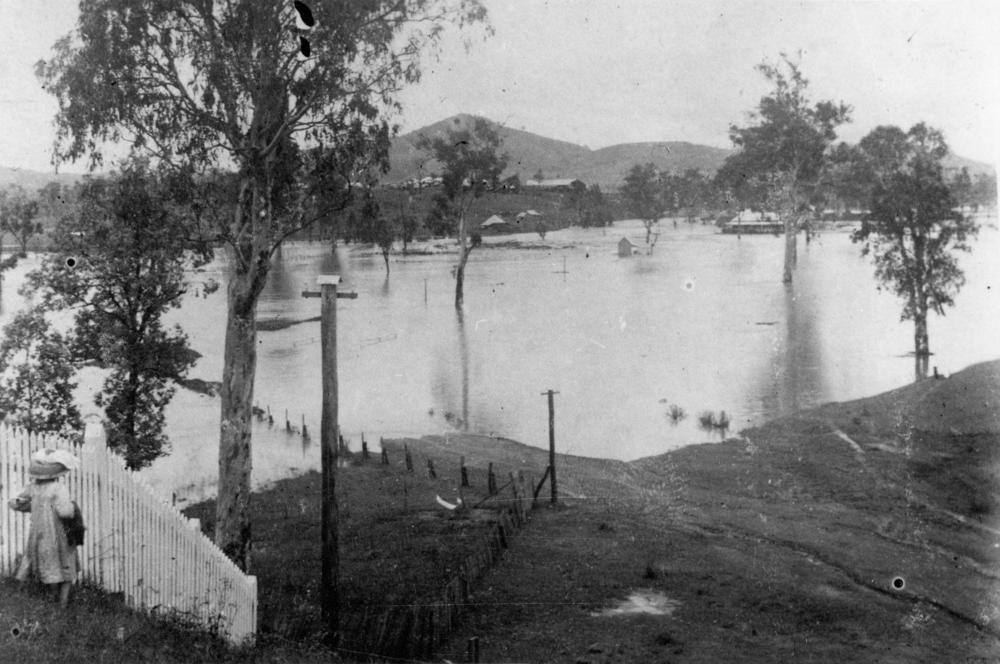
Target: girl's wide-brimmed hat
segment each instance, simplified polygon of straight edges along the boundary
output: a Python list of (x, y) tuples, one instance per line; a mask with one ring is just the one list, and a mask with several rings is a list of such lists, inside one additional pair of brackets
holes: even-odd
[(54, 450), (45, 448), (38, 450), (31, 455), (28, 472), (31, 477), (37, 479), (54, 479), (78, 467), (80, 461), (72, 454), (65, 450)]

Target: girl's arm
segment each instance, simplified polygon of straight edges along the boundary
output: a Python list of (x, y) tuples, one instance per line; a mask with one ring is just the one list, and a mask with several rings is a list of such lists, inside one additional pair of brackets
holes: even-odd
[(74, 508), (67, 486), (59, 481), (55, 488), (53, 505), (59, 517), (65, 519), (72, 518), (74, 514)]
[(31, 500), (28, 488), (26, 487), (19, 495), (8, 502), (9, 507), (15, 511), (28, 512), (31, 510)]

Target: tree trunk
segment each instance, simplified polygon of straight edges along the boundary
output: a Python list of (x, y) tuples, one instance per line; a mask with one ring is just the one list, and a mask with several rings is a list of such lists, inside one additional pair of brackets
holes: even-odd
[(928, 357), (930, 355), (929, 346), (929, 337), (927, 323), (927, 310), (920, 308), (916, 313), (914, 319), (914, 330), (915, 354), (918, 356)]
[(251, 485), (251, 411), (256, 364), (256, 294), (250, 296), (248, 285), (251, 275), (245, 272), (238, 272), (232, 276), (228, 291), (228, 312), (225, 341), (223, 377), (220, 391), (221, 403), (219, 456), (219, 484), (216, 508), (215, 540), (220, 549), (244, 571), (250, 570), (251, 532), (249, 506)]
[(796, 167), (790, 184), (786, 184), (789, 208), (784, 220), (785, 246), (784, 260), (783, 283), (788, 284), (792, 283), (793, 279), (792, 273), (797, 264), (797, 216), (798, 212), (797, 195), (795, 182), (798, 176), (798, 167)]
[(788, 284), (792, 283), (793, 279), (792, 275), (795, 259), (795, 251), (796, 239), (794, 229), (794, 223), (790, 215), (786, 217), (784, 224), (785, 240), (783, 283)]
[(462, 308), (464, 301), (464, 273), (471, 247), (468, 246), (466, 222), (464, 214), (460, 217), (459, 228), (459, 262), (456, 268), (456, 278), (455, 307), (459, 309)]
[[(140, 451), (137, 444), (136, 428), (138, 405), (139, 381), (139, 370), (134, 361), (129, 366), (128, 383), (128, 390), (126, 398), (127, 409), (125, 414), (124, 431), (118, 434), (124, 433), (125, 454), (128, 468), (134, 470), (138, 469), (138, 459), (136, 458)], [(131, 341), (132, 348), (137, 347), (134, 337)]]

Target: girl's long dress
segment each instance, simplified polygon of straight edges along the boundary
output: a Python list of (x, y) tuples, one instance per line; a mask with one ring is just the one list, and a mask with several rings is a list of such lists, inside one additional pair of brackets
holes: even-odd
[(68, 490), (64, 484), (58, 481), (31, 483), (20, 495), (30, 499), (31, 520), (26, 546), (16, 574), (18, 580), (23, 581), (34, 575), (42, 583), (50, 584), (75, 581), (77, 576), (76, 547), (69, 546), (60, 518), (72, 518), (74, 510)]

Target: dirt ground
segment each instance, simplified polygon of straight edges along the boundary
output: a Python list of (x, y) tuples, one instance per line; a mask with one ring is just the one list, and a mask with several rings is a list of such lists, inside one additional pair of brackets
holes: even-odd
[[(478, 637), (481, 662), (994, 662), (1000, 660), (1000, 516), (997, 487), (1000, 437), (1000, 361), (977, 365), (943, 380), (930, 379), (869, 399), (824, 406), (769, 423), (721, 443), (698, 445), (629, 463), (559, 455), (557, 462), (560, 505), (538, 509), (502, 560), (481, 583), (463, 626), (439, 656), (464, 662), (468, 639)], [(489, 462), (539, 471), (547, 464), (547, 452), (508, 441), (468, 434), (408, 440), (410, 447), (435, 458), (466, 456), (468, 463), (482, 467)], [(631, 596), (631, 612), (603, 615)]]

